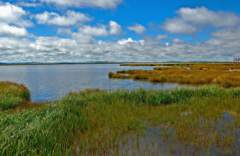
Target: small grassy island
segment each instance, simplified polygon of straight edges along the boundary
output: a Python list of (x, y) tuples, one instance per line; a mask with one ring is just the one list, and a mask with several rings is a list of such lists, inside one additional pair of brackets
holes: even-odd
[(148, 71), (141, 70), (133, 71), (123, 71), (109, 74), (113, 78), (129, 78), (145, 80), (155, 82), (172, 82), (188, 84), (216, 84), (212, 85), (193, 88), (184, 88), (169, 90), (145, 90), (141, 89), (133, 91), (120, 90), (116, 91), (90, 90), (70, 93), (61, 99), (41, 105), (41, 107), (33, 106), (30, 100), (30, 94), (27, 88), (22, 85), (6, 82), (1, 82), (0, 85), (0, 155), (4, 156), (13, 155), (40, 155), (44, 156), (49, 155), (82, 155), (86, 156), (99, 155), (159, 155), (163, 154), (168, 155), (173, 155), (180, 152), (187, 155), (238, 155), (240, 151), (239, 146), (240, 132), (239, 134), (240, 122), (240, 88), (224, 88), (226, 87), (239, 86), (240, 74), (240, 65), (228, 64), (206, 64), (187, 64), (182, 65), (157, 65), (154, 70)]

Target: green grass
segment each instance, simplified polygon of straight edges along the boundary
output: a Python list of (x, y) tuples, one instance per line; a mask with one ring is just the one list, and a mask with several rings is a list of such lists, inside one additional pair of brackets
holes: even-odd
[[(240, 125), (239, 114), (240, 116), (240, 89), (225, 89), (218, 87), (210, 86), (212, 87), (203, 87), (196, 89), (178, 89), (165, 91), (155, 90), (146, 91), (146, 90), (127, 91), (123, 90), (115, 91), (88, 90), (77, 93), (71, 93), (62, 99), (56, 102), (47, 104), (43, 107), (14, 113), (6, 112), (0, 112), (0, 155), (100, 155), (117, 155), (119, 152), (119, 143), (122, 142), (123, 136), (131, 134), (137, 134), (142, 135), (144, 131), (147, 127), (160, 127), (167, 132), (170, 127), (175, 130), (175, 139), (183, 144), (195, 146), (195, 147), (207, 149), (213, 145), (222, 149), (227, 153), (234, 149), (232, 146), (236, 137), (234, 132)], [(232, 132), (223, 137), (218, 132), (216, 126), (226, 112), (230, 114), (234, 119), (234, 121), (225, 126), (220, 127), (224, 130), (228, 130)], [(162, 138), (170, 138), (167, 133)]]
[(15, 108), (15, 107), (20, 105), (30, 100), (30, 93), (26, 87), (25, 86), (14, 83), (8, 82), (0, 82), (0, 110), (6, 110), (11, 108)]
[(0, 118), (0, 155), (61, 155), (68, 154), (70, 149), (75, 132), (79, 132), (84, 129), (88, 127), (83, 115), (81, 115), (80, 110), (83, 106), (83, 104), (79, 98), (77, 97), (68, 96), (56, 104), (52, 104), (47, 107), (41, 109), (35, 110), (31, 110), (13, 114), (9, 114), (3, 113)]

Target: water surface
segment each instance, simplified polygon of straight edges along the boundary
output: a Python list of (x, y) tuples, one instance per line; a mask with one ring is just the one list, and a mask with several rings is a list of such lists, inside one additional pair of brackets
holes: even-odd
[(167, 83), (163, 84), (154, 84), (147, 82), (138, 81), (130, 80), (124, 80), (108, 79), (108, 73), (112, 71), (113, 72), (120, 70), (131, 69), (152, 69), (152, 67), (122, 67), (116, 64), (75, 64), (73, 65), (32, 65), (0, 66), (0, 81), (11, 81), (25, 84), (29, 88), (31, 92), (31, 96), (32, 100), (36, 102), (45, 101), (50, 101), (55, 100), (65, 95), (71, 91), (78, 91), (84, 89), (89, 89), (96, 88), (112, 90), (117, 89), (129, 89), (129, 90), (141, 88), (148, 89), (164, 89), (175, 88), (179, 85)]

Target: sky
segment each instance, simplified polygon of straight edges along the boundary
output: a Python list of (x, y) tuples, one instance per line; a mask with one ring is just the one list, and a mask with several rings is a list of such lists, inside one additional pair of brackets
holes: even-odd
[(240, 56), (240, 0), (24, 0), (0, 0), (0, 62), (5, 63), (38, 62), (48, 63), (53, 62), (82, 62), (103, 61), (126, 62), (154, 62), (177, 61), (231, 61), (235, 57)]

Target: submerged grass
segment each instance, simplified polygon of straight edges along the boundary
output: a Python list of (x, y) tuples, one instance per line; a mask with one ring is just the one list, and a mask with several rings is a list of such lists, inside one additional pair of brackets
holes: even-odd
[[(173, 134), (175, 141), (186, 145), (190, 145), (199, 148), (210, 149), (212, 146), (217, 147), (224, 151), (224, 154), (230, 153), (239, 147), (234, 144), (238, 138), (236, 132), (240, 126), (239, 114), (240, 116), (240, 89), (225, 89), (214, 86), (195, 89), (185, 88), (165, 91), (155, 90), (146, 91), (146, 90), (127, 91), (123, 90), (115, 91), (88, 90), (77, 93), (71, 93), (62, 99), (56, 102), (47, 104), (44, 107), (12, 113), (8, 112), (0, 112), (0, 155), (101, 155), (121, 155), (124, 145), (124, 136), (131, 134), (143, 135), (146, 128), (151, 127), (161, 127), (165, 132), (162, 139), (168, 140)], [(226, 114), (231, 118), (225, 122)], [(169, 134), (169, 129), (174, 129), (173, 133)], [(133, 151), (139, 155), (138, 151)]]
[(109, 73), (109, 78), (128, 79), (140, 80), (149, 81), (154, 83), (173, 82), (171, 83), (190, 84), (194, 85), (207, 84), (217, 84), (224, 87), (240, 87), (240, 64), (228, 63), (196, 63), (194, 64), (125, 64), (131, 66), (155, 66), (154, 70), (137, 70), (119, 71), (115, 73)]
[(4, 110), (12, 108), (16, 108), (15, 107), (20, 105), (30, 100), (30, 93), (28, 89), (25, 86), (14, 83), (8, 82), (0, 82), (0, 110)]

